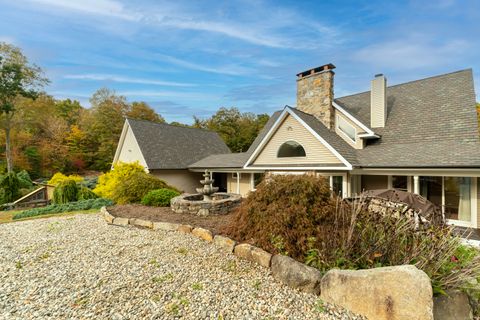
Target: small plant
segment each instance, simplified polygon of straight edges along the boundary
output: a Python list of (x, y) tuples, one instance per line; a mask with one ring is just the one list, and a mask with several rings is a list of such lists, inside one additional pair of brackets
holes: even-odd
[(159, 267), (160, 265), (156, 259), (151, 259), (149, 262), (149, 264), (155, 267)]
[(288, 256), (288, 252), (285, 249), (285, 242), (282, 236), (278, 235), (279, 236), (276, 236), (272, 234), (270, 237), (270, 241), (271, 243), (275, 248), (278, 252), (279, 254)]
[(180, 248), (176, 251), (180, 254), (185, 256), (186, 254), (187, 256), (188, 251), (189, 250), (183, 247)]
[(315, 312), (316, 311), (320, 313), (324, 313), (326, 310), (325, 305), (323, 301), (324, 300), (318, 299), (317, 300), (315, 303), (315, 307), (314, 305)]
[(203, 285), (200, 283), (193, 283), (192, 285), (192, 289), (195, 290), (203, 290)]
[(252, 284), (254, 285), (252, 285), (255, 290), (259, 290), (261, 286), (261, 281), (257, 280)]
[(54, 190), (53, 198), (53, 202), (57, 204), (63, 204), (71, 202), (74, 202), (78, 200), (77, 196), (78, 196), (79, 189), (76, 182), (73, 180), (68, 179), (62, 181), (57, 184)]
[(152, 206), (166, 207), (170, 206), (170, 203), (171, 199), (175, 197), (180, 195), (180, 193), (175, 190), (166, 188), (162, 188), (162, 189), (153, 190), (149, 192), (143, 197), (141, 202), (143, 205)]
[(22, 269), (23, 267), (22, 263), (20, 261), (16, 261), (16, 268), (18, 269)]
[(179, 305), (175, 302), (171, 302), (166, 305), (165, 304), (165, 309), (167, 313), (175, 315), (178, 315), (179, 313)]
[(160, 276), (153, 277), (152, 280), (155, 283), (160, 283), (169, 282), (173, 281), (174, 277), (172, 273), (167, 273), (167, 274)]
[(77, 197), (78, 201), (84, 200), (95, 199), (99, 197), (93, 192), (93, 191), (88, 188), (84, 186), (80, 186), (80, 187), (78, 190), (78, 192)]

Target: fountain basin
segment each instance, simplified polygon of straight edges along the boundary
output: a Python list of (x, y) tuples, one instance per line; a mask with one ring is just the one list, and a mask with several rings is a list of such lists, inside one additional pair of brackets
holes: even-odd
[(238, 206), (242, 199), (240, 194), (218, 192), (211, 195), (211, 200), (205, 201), (203, 195), (204, 194), (183, 194), (171, 199), (171, 209), (176, 213), (183, 213), (201, 216), (216, 215), (222, 215), (227, 214)]

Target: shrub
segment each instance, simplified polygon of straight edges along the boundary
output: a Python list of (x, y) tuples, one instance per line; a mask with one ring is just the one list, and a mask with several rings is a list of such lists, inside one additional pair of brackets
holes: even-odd
[(29, 189), (33, 187), (33, 184), (29, 174), (26, 170), (23, 170), (17, 173), (17, 177), (19, 181), (19, 187), (22, 189)]
[(0, 178), (0, 187), (3, 191), (3, 202), (9, 203), (17, 199), (19, 195), (20, 183), (20, 182), (17, 176), (14, 172), (10, 172)]
[(90, 189), (94, 189), (97, 185), (98, 181), (98, 177), (94, 176), (92, 177), (86, 177), (84, 178), (84, 182), (81, 184)]
[(461, 244), (459, 237), (454, 236), (452, 227), (443, 224), (419, 225), (411, 217), (395, 215), (388, 211), (384, 214), (368, 211), (363, 199), (347, 203), (330, 195), (330, 189), (326, 179), (310, 176), (275, 176), (266, 181), (262, 182), (252, 194), (244, 201), (235, 214), (230, 224), (221, 231), (239, 241), (246, 241), (261, 247), (269, 252), (288, 255), (317, 268), (323, 272), (332, 268), (357, 269), (406, 264), (413, 264), (426, 273), (432, 280), (432, 285), (435, 293), (443, 293), (445, 289), (470, 289), (471, 279), (478, 279), (480, 275), (480, 255), (467, 251)]
[(35, 208), (16, 213), (13, 217), (14, 220), (23, 218), (43, 215), (75, 211), (94, 209), (98, 209), (104, 206), (109, 206), (114, 204), (111, 200), (100, 198), (85, 200), (63, 204), (53, 204), (45, 207), (39, 208)]
[(72, 180), (67, 179), (62, 181), (57, 184), (54, 190), (53, 197), (53, 202), (57, 204), (62, 204), (70, 202), (73, 202), (78, 200), (78, 195), (79, 189), (76, 182)]
[(152, 206), (166, 207), (170, 206), (170, 200), (175, 197), (180, 195), (180, 193), (175, 190), (164, 188), (161, 189), (153, 190), (149, 192), (143, 197), (141, 202), (143, 205)]
[(137, 173), (145, 173), (144, 169), (138, 162), (130, 163), (122, 163), (120, 162), (115, 165), (113, 170), (101, 175), (98, 179), (98, 183), (93, 191), (99, 196), (105, 198), (114, 199), (114, 193), (118, 186), (121, 182), (129, 179), (132, 174)]
[(82, 200), (95, 199), (99, 197), (93, 192), (93, 191), (88, 188), (84, 186), (82, 186), (78, 189), (77, 198), (79, 201)]
[(128, 177), (128, 179), (125, 179), (118, 184), (116, 189), (114, 190), (112, 200), (119, 204), (136, 203), (140, 202), (142, 199), (148, 192), (156, 189), (167, 188), (174, 189), (167, 185), (164, 181), (157, 178), (144, 172), (136, 172)]
[(67, 176), (61, 173), (62, 172), (56, 172), (48, 182), (49, 185), (57, 186), (60, 182), (62, 182), (66, 180), (72, 180), (76, 182), (76, 183), (80, 183), (83, 182), (83, 178), (81, 176), (77, 175), (71, 175)]

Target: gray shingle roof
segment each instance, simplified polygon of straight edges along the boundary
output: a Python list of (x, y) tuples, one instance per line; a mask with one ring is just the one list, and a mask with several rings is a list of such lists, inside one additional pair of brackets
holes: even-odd
[[(450, 73), (387, 87), (387, 119), (385, 128), (374, 128), (374, 132), (380, 135), (381, 139), (369, 140), (365, 149), (355, 149), (333, 132), (329, 130), (313, 116), (293, 108), (290, 109), (324, 139), (355, 167), (438, 167), (480, 167), (480, 143), (475, 102), (472, 69)], [(277, 111), (272, 116), (246, 153), (221, 156), (211, 156), (199, 163), (216, 167), (242, 167), (246, 161), (257, 147), (283, 111)], [(361, 93), (335, 99), (335, 101), (368, 127), (370, 127), (370, 91)]]
[(191, 164), (208, 156), (215, 154), (221, 154), (230, 153), (229, 149), (217, 133), (201, 129), (180, 127), (167, 124), (161, 124), (143, 120), (127, 119), (128, 124), (129, 124), (136, 139), (149, 169), (185, 169)]
[(224, 168), (228, 169), (233, 168), (242, 168), (248, 159), (249, 154), (245, 153), (232, 153), (228, 154), (218, 154), (209, 156), (205, 158), (190, 165), (189, 166), (190, 169), (194, 169), (203, 168), (207, 169), (220, 168)]
[[(363, 150), (356, 150), (358, 165), (364, 167), (480, 167), (480, 145), (474, 91), (472, 70), (469, 69), (387, 87), (387, 119), (385, 128), (374, 128), (375, 133), (381, 135), (381, 139), (371, 141)], [(370, 119), (370, 91), (336, 99), (338, 103), (368, 127)]]

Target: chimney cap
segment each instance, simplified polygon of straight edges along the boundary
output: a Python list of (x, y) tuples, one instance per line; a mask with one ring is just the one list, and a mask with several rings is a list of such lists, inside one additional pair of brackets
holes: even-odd
[(303, 72), (298, 73), (297, 76), (298, 77), (300, 78), (313, 74), (323, 71), (332, 70), (337, 67), (331, 63), (329, 63), (315, 68), (309, 69)]
[(379, 77), (383, 77), (385, 75), (381, 73), (377, 74), (375, 74), (375, 78)]

